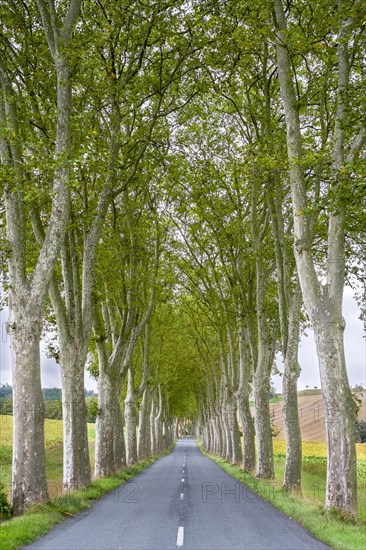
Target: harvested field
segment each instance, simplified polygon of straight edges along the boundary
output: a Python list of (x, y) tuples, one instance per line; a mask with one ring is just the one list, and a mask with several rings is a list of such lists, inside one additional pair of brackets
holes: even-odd
[[(298, 395), (299, 406), (300, 422), (302, 437), (304, 441), (325, 441), (325, 426), (323, 404), (321, 393), (313, 395)], [(278, 435), (278, 439), (285, 439), (282, 411), (283, 402), (270, 404), (270, 411), (276, 428), (280, 430)], [(359, 419), (366, 420), (366, 393), (364, 392), (362, 396), (362, 405), (359, 414)]]

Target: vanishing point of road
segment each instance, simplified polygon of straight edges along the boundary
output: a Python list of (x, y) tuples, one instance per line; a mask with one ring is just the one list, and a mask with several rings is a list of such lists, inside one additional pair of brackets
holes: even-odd
[(172, 453), (159, 460), (127, 483), (95, 502), (92, 508), (66, 520), (26, 549), (41, 550), (177, 550), (278, 550), (324, 549), (329, 548), (316, 539), (306, 530), (242, 484), (227, 474), (212, 461), (203, 455), (193, 438), (180, 438)]

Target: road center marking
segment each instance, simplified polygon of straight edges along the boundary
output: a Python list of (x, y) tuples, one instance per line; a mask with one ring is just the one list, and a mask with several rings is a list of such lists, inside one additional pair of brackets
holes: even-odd
[(182, 482), (184, 482), (184, 478), (182, 478)]
[(180, 498), (182, 501), (184, 498), (184, 493), (181, 493)]
[(176, 545), (179, 547), (182, 547), (184, 543), (184, 526), (183, 528), (182, 526), (178, 528), (177, 539)]

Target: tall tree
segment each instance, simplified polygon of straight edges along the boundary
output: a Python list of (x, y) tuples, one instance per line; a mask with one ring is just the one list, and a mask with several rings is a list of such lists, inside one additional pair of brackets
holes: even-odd
[[(325, 503), (326, 509), (335, 508), (355, 514), (357, 498), (355, 435), (355, 409), (349, 385), (344, 354), (344, 320), (342, 314), (342, 305), (345, 265), (344, 243), (345, 239), (345, 214), (346, 204), (342, 200), (342, 191), (349, 180), (349, 172), (355, 159), (365, 143), (365, 126), (359, 121), (351, 135), (347, 128), (349, 113), (346, 104), (349, 91), (352, 64), (357, 54), (354, 49), (352, 58), (349, 50), (352, 39), (357, 35), (361, 19), (361, 2), (339, 1), (337, 7), (337, 80), (336, 101), (332, 134), (331, 177), (327, 185), (330, 201), (328, 214), (326, 282), (322, 283), (314, 265), (314, 254), (312, 250), (309, 209), (311, 199), (307, 189), (304, 167), (303, 139), (301, 131), (299, 105), (295, 92), (288, 27), (282, 1), (274, 0), (278, 69), (282, 99), (286, 118), (287, 142), (293, 211), (295, 240), (294, 249), (299, 279), (306, 308), (314, 330), (322, 385), (326, 423), (327, 447), (328, 454), (326, 496)], [(330, 27), (330, 33), (334, 36), (334, 29)], [(353, 48), (358, 47), (354, 41)]]
[[(32, 503), (47, 498), (45, 467), (43, 420), (44, 411), (40, 378), (40, 354), (39, 347), (44, 310), (49, 286), (65, 232), (69, 212), (70, 140), (71, 84), (70, 68), (68, 52), (73, 43), (73, 32), (79, 13), (81, 0), (73, 0), (57, 7), (52, 0), (47, 4), (40, 0), (36, 2), (41, 16), (42, 25), (56, 73), (57, 109), (56, 135), (53, 153), (54, 173), (50, 194), (52, 204), (47, 226), (46, 235), (35, 264), (29, 274), (29, 258), (26, 247), (27, 231), (25, 196), (32, 191), (23, 185), (25, 180), (24, 147), (18, 106), (21, 100), (17, 98), (16, 88), (11, 83), (8, 67), (2, 63), (0, 70), (1, 91), (0, 112), (2, 130), (0, 139), (1, 161), (7, 172), (5, 191), (7, 234), (9, 245), (9, 300), (10, 320), (8, 326), (11, 337), (12, 371), (15, 405), (13, 418), (14, 426), (12, 502), (14, 513), (19, 514)], [(25, 27), (41, 25), (32, 5), (29, 11), (20, 3), (16, 7)], [(10, 39), (6, 47), (13, 53), (16, 48)]]

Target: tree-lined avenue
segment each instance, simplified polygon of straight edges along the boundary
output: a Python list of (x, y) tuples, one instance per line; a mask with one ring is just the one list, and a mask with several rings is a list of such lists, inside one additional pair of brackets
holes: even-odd
[(25, 547), (30, 550), (173, 550), (180, 547), (189, 550), (262, 550), (266, 548), (273, 550), (326, 550), (328, 547), (316, 540), (303, 528), (262, 499), (247, 487), (225, 473), (213, 462), (201, 454), (194, 439), (186, 437), (178, 440), (173, 452), (158, 461), (128, 483), (99, 500), (90, 510), (81, 513), (74, 519), (67, 520), (33, 545)]

